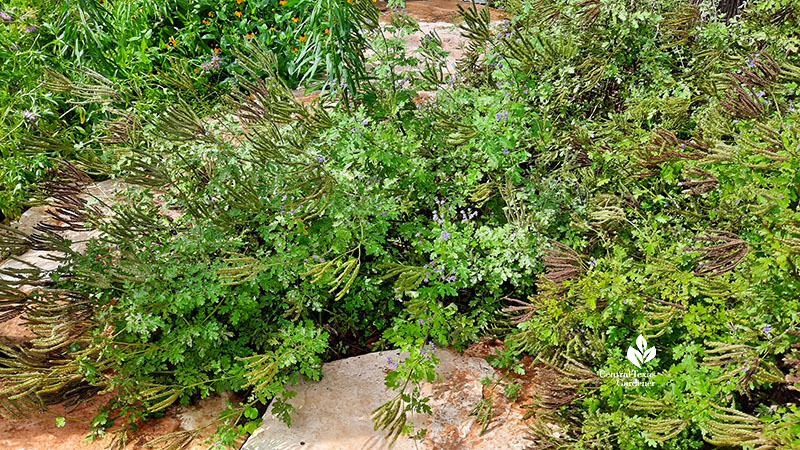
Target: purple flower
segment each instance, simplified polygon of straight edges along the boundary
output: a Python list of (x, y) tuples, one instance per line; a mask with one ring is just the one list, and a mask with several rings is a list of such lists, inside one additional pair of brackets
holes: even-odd
[(770, 324), (766, 324), (762, 329), (762, 331), (763, 333), (768, 335), (769, 334), (772, 332), (773, 328)]
[(220, 68), (221, 57), (215, 54), (212, 57), (210, 61), (205, 62), (201, 65), (202, 71), (209, 72)]
[(25, 110), (21, 112), (21, 113), (24, 119), (31, 123), (35, 122), (38, 118), (38, 116), (36, 113), (26, 110)]
[(6, 12), (4, 11), (0, 11), (0, 19), (1, 19), (6, 22), (9, 22), (14, 20), (12, 16)]
[(444, 240), (447, 240), (453, 235), (445, 230), (442, 230), (441, 235), (440, 233), (440, 238)]
[(505, 110), (495, 114), (495, 120), (499, 122), (502, 121), (508, 122), (509, 114), (507, 110)]
[(38, 27), (34, 25), (31, 25), (24, 28), (24, 30), (25, 33), (30, 33), (35, 31), (39, 28)]

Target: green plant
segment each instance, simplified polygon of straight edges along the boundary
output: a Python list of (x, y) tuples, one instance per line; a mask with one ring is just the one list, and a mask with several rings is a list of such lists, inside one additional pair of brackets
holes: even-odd
[[(230, 90), (220, 106), (206, 100), (188, 63), (179, 61), (158, 81), (120, 83), (91, 71), (49, 74), (48, 86), (70, 97), (78, 113), (62, 118), (73, 126), (87, 114), (115, 125), (105, 139), (78, 146), (44, 139), (30, 150), (74, 155), (75, 171), (60, 161), (42, 195), (53, 197), (66, 228), (95, 228), (102, 233), (84, 256), (54, 235), (3, 230), (0, 242), (7, 252), (27, 246), (56, 251), (64, 266), (51, 276), (33, 268), (8, 271), (17, 282), (3, 281), (3, 319), (22, 315), (37, 326), (38, 338), (21, 348), (2, 347), (0, 403), (9, 415), (43, 403), (80, 399), (106, 389), (117, 393), (93, 421), (97, 433), (122, 420), (120, 436), (170, 405), (228, 388), (251, 394), (219, 419), (224, 443), (257, 425), (255, 405), (271, 401), (274, 413), (290, 420), (289, 382), (297, 373), (316, 378), (320, 362), (388, 346), (407, 353), (386, 379), (397, 395), (374, 411), (375, 424), (393, 440), (403, 432), (420, 438), (412, 415), (429, 412), (419, 386), (436, 378), (432, 344), (462, 348), (482, 335), (502, 336), (508, 347), (490, 360), (509, 376), (483, 380), (490, 394), (501, 385), (506, 396), (520, 399), (524, 356), (536, 358), (532, 427), (538, 448), (702, 448), (707, 445), (782, 448), (797, 447), (798, 307), (800, 233), (797, 107), (800, 61), (786, 44), (797, 37), (777, 19), (796, 21), (795, 9), (757, 1), (743, 15), (728, 19), (711, 4), (550, 1), (508, 2), (519, 15), (496, 25), (474, 7), (464, 8), (462, 30), (470, 40), (457, 77), (447, 77), (437, 36), (428, 36), (418, 55), (406, 55), (399, 41), (415, 24), (400, 13), (376, 33), (331, 53), (323, 71), (340, 79), (335, 93), (312, 105), (298, 102), (282, 75), (286, 67), (264, 42), (231, 47), (225, 61), (208, 59), (207, 81), (220, 81), (215, 63), (228, 68)], [(310, 9), (316, 26), (336, 22), (343, 32), (327, 39), (315, 33), (295, 68), (311, 79), (329, 47), (371, 21), (375, 10), (350, 18), (333, 9)], [(116, 205), (87, 205), (73, 197), (87, 182), (85, 172), (130, 182), (129, 194)], [(624, 351), (640, 337), (656, 350), (653, 360), (631, 362)], [(495, 413), (489, 394), (472, 411), (485, 432)], [(375, 77), (364, 76), (361, 43), (372, 44)], [(416, 92), (435, 87), (441, 92), (435, 100), (415, 103)], [(182, 433), (162, 441), (177, 448), (192, 437)], [(164, 97), (149, 98), (144, 87), (169, 87)], [(417, 59), (418, 70), (399, 71)]]

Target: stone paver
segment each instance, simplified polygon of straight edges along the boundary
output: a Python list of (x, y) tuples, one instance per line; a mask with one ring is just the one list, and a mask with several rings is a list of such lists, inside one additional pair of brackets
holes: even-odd
[[(380, 431), (374, 432), (370, 418), (373, 410), (395, 394), (384, 385), (384, 376), (388, 369), (387, 358), (399, 359), (398, 351), (384, 351), (345, 359), (325, 364), (321, 382), (303, 381), (291, 388), (298, 393), (290, 402), (297, 410), (292, 416), (291, 429), (267, 411), (261, 427), (254, 432), (242, 450), (369, 450), (388, 449), (387, 443)], [(515, 417), (500, 418), (493, 422), (493, 429), (482, 436), (478, 436), (480, 427), (468, 413), (482, 397), (482, 386), (479, 380), (494, 373), (493, 368), (482, 358), (462, 356), (451, 350), (439, 349), (440, 365), (436, 368), (442, 379), (422, 387), (424, 393), (431, 396), (432, 415), (419, 415), (412, 417), (417, 429), (427, 428), (428, 434), (416, 443), (407, 437), (399, 437), (392, 450), (429, 449), (446, 450), (455, 449), (489, 450), (525, 448), (526, 425)]]

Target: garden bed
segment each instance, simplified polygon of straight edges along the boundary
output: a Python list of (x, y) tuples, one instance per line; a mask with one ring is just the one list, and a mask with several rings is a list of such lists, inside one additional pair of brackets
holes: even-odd
[[(308, 442), (312, 393), (355, 361), (372, 361), (366, 398), (327, 398), (363, 438), (442, 447), (494, 442), (500, 419), (526, 427), (536, 448), (796, 448), (800, 434), (800, 272), (800, 111), (800, 6), (796, 2), (666, 2), (504, 1), (505, 14), (461, 2), (374, 2), (370, 0), (241, 0), (213, 5), (192, 0), (178, 4), (80, 1), (37, 7), (12, 2), (0, 17), (8, 49), (3, 68), (18, 80), (3, 117), (13, 148), (2, 152), (0, 209), (6, 217), (39, 212), (46, 219), (0, 230), (0, 253), (14, 256), (0, 267), (0, 323), (13, 339), (0, 347), (0, 414), (19, 419), (51, 405), (53, 426), (67, 428), (66, 404), (92, 405), (89, 433), (118, 448), (144, 445), (177, 450), (205, 439), (198, 426), (173, 420), (191, 404), (237, 392), (208, 425), (215, 450), (238, 445), (247, 434)], [(85, 195), (99, 184), (120, 186), (111, 197)], [(3, 421), (27, 439), (35, 427)], [(23, 171), (15, 170), (22, 155), (34, 155)], [(452, 392), (457, 411), (441, 410)], [(475, 369), (465, 377), (453, 360)], [(341, 388), (358, 397), (361, 384)], [(466, 356), (482, 348), (485, 361)]]

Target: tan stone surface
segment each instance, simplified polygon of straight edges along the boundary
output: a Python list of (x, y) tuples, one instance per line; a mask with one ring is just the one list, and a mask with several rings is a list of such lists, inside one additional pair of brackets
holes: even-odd
[[(59, 263), (48, 257), (60, 256), (56, 253), (37, 250), (28, 250), (21, 254), (14, 256), (0, 263), (0, 269), (17, 269), (26, 268), (30, 265), (35, 266), (46, 274), (58, 268)], [(87, 187), (83, 194), (79, 195), (90, 205), (94, 206), (105, 212), (109, 211), (107, 206), (112, 203), (117, 192), (124, 188), (125, 184), (115, 180), (108, 180), (96, 183)], [(57, 226), (64, 225), (49, 214), (53, 207), (49, 205), (31, 207), (21, 215), (19, 220), (11, 224), (12, 227), (27, 234), (36, 233), (35, 226), (41, 223)], [(97, 236), (98, 232), (93, 230), (81, 231), (66, 230), (59, 233), (62, 237), (71, 241), (71, 248), (76, 251), (83, 252), (89, 239)], [(8, 276), (0, 274), (0, 279), (12, 280)]]
[[(387, 356), (396, 361), (399, 357), (396, 351), (378, 352), (328, 363), (323, 366), (323, 378), (320, 382), (304, 381), (290, 388), (299, 394), (289, 402), (298, 410), (292, 415), (292, 428), (288, 427), (268, 412), (261, 427), (254, 432), (242, 450), (292, 450), (296, 449), (341, 450), (388, 449), (387, 443), (381, 432), (373, 432), (370, 418), (372, 410), (395, 394), (384, 385), (384, 375), (389, 370)], [(483, 387), (478, 380), (495, 372), (482, 358), (462, 356), (451, 350), (439, 349), (438, 354), (441, 361), (437, 369), (442, 379), (422, 387), (424, 393), (431, 396), (432, 415), (417, 415), (412, 418), (417, 429), (426, 428), (428, 432), (423, 439), (416, 442), (406, 437), (400, 437), (392, 448), (396, 450), (427, 449), (447, 450), (464, 449), (485, 450), (525, 448), (526, 425), (521, 421), (510, 417), (498, 417), (493, 423), (493, 429), (483, 436), (478, 436), (480, 428), (468, 413), (482, 397)]]

